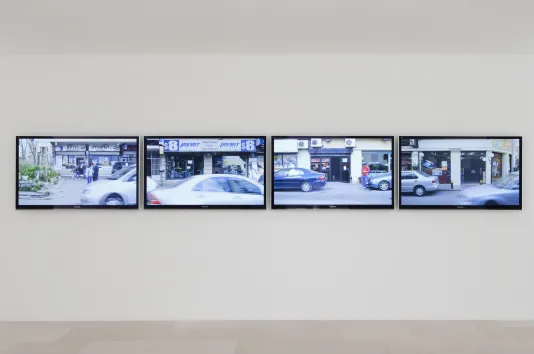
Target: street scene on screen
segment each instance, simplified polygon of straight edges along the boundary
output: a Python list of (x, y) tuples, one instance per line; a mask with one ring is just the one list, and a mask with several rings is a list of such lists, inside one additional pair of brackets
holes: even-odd
[(388, 205), (392, 204), (392, 166), (393, 157), (392, 153), (393, 141), (389, 138), (326, 137), (292, 137), (292, 138), (274, 138), (273, 175), (274, 205), (281, 205)]
[(146, 147), (145, 164), (147, 193), (146, 198), (146, 204), (152, 206), (164, 205), (187, 206), (207, 206), (211, 205), (226, 206), (264, 206), (265, 182), (264, 176), (265, 168), (265, 139), (256, 137), (224, 138), (179, 138), (158, 137), (146, 139)]
[(466, 206), (518, 206), (520, 201), (520, 139), (420, 139), (404, 137), (400, 139), (401, 150), (400, 154), (401, 182), (400, 180), (401, 205), (443, 205)]
[(136, 167), (138, 148), (136, 139), (93, 139), (89, 138), (49, 139), (28, 138), (18, 140), (18, 201), (21, 206), (29, 205), (42, 206), (114, 206), (137, 205), (137, 171)]

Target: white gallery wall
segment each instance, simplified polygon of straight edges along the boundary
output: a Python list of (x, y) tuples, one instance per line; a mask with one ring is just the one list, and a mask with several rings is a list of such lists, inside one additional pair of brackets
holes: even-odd
[[(150, 56), (31, 55), (0, 57), (0, 131), (3, 159), (0, 188), (3, 197), (0, 206), (0, 320), (145, 320), (192, 319), (534, 319), (534, 256), (532, 175), (534, 99), (534, 56), (441, 56), (437, 55), (331, 56), (209, 56)], [(263, 211), (167, 210), (85, 210), (15, 211), (15, 135), (229, 135), (252, 134), (279, 135), (305, 134), (326, 135), (523, 135), (523, 211), (432, 210), (267, 210)]]

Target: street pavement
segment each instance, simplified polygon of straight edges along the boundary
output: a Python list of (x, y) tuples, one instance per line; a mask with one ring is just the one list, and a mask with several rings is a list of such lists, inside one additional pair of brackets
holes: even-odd
[[(26, 192), (19, 192), (19, 205), (80, 205), (80, 195), (87, 184), (86, 179), (78, 179), (62, 178), (57, 185), (54, 185), (47, 189), (43, 189), (36, 193)], [(40, 196), (45, 195), (48, 191), (48, 195), (41, 197)]]
[(274, 201), (276, 205), (360, 205), (391, 205), (392, 199), (392, 191), (383, 191), (367, 189), (363, 188), (360, 184), (353, 184), (337, 182), (330, 182), (323, 188), (317, 188), (310, 192), (303, 192), (299, 190), (286, 190), (280, 191), (278, 190), (274, 192)]
[(416, 196), (412, 193), (402, 193), (401, 198), (401, 204), (404, 205), (459, 205), (461, 201), (459, 197), (460, 191), (456, 190), (451, 191), (439, 190), (435, 192), (429, 192), (424, 196), (420, 197)]

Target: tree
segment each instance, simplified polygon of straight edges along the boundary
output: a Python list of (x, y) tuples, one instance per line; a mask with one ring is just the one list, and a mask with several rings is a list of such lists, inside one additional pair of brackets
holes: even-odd
[(27, 142), (27, 147), (34, 164), (37, 164), (38, 156), (39, 153), (38, 148), (38, 142), (33, 139), (28, 139)]

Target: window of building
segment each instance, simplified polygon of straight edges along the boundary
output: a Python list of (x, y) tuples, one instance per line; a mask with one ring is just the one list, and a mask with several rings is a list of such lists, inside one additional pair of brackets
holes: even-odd
[(275, 154), (274, 157), (273, 163), (274, 171), (276, 171), (283, 168), (290, 168), (297, 167), (297, 154)]
[(212, 160), (213, 173), (222, 174), (229, 174), (245, 176), (247, 173), (247, 156), (214, 156)]
[(362, 163), (367, 164), (370, 168), (371, 173), (375, 173), (388, 172), (390, 171), (391, 159), (391, 153), (382, 151), (362, 151)]
[(428, 151), (419, 152), (419, 160), (418, 169), (430, 175), (437, 177), (440, 184), (451, 184), (451, 173), (450, 152), (446, 151), (440, 151), (436, 152)]

